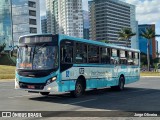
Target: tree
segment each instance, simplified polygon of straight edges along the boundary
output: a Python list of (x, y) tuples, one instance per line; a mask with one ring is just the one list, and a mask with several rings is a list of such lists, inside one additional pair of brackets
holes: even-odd
[(6, 46), (6, 44), (4, 43), (2, 44), (0, 44), (0, 55)]
[(147, 41), (147, 59), (148, 67), (148, 71), (150, 71), (150, 44), (153, 38), (158, 37), (160, 36), (160, 35), (156, 35), (155, 32), (156, 31), (151, 28), (147, 28), (145, 31), (141, 31), (140, 37), (141, 35), (144, 39), (145, 37)]
[(135, 36), (136, 34), (137, 33), (133, 33), (131, 28), (125, 28), (121, 29), (122, 30), (118, 33), (119, 35), (119, 39), (117, 40), (125, 40), (126, 42), (126, 46), (127, 48), (130, 41), (131, 37)]
[(109, 43), (109, 41), (107, 40), (100, 40), (100, 42)]

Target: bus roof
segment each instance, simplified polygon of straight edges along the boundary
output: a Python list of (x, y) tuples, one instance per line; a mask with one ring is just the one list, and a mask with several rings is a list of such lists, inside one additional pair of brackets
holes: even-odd
[[(59, 35), (60, 40), (65, 39), (77, 41), (87, 43), (98, 45), (103, 46), (110, 47), (118, 49), (129, 50), (133, 51), (140, 52), (140, 50), (126, 47), (118, 46), (114, 44), (111, 44), (97, 41), (93, 40), (88, 40), (86, 39), (73, 37), (62, 34), (57, 34), (55, 35)], [(50, 33), (44, 33), (42, 34), (31, 34), (20, 36), (20, 38), (23, 37), (36, 36), (40, 36), (45, 35), (43, 36), (48, 35), (54, 35)]]
[(133, 51), (140, 52), (140, 50), (126, 47), (120, 46), (114, 45), (116, 44), (111, 44), (97, 41), (93, 40), (89, 40), (80, 38), (73, 37), (65, 35), (62, 35), (62, 34), (58, 36), (62, 39), (67, 39), (81, 42), (93, 44), (103, 46), (110, 47), (118, 49), (129, 50)]
[(54, 35), (50, 33), (42, 33), (40, 34), (28, 34), (20, 36), (19, 38), (24, 37), (36, 36), (40, 36), (45, 35), (43, 36), (48, 35)]

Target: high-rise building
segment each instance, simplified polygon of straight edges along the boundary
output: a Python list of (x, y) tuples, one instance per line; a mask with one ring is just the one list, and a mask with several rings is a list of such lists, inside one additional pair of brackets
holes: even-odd
[(18, 38), (22, 35), (36, 33), (40, 33), (40, 9), (39, 0), (11, 0), (12, 2), (12, 15), (13, 31), (13, 36), (14, 44), (16, 45), (18, 42)]
[(41, 19), (41, 32), (43, 33), (47, 33), (47, 20), (46, 16), (42, 16)]
[(84, 24), (83, 29), (83, 38), (85, 39), (89, 39), (89, 12), (84, 10), (83, 11), (83, 26)]
[(66, 35), (78, 37), (83, 38), (83, 22), (82, 5), (82, 0), (46, 0), (47, 20), (47, 31), (48, 33), (59, 34), (66, 34)]
[(6, 45), (6, 46), (5, 50), (9, 50), (9, 46), (12, 45), (12, 28), (11, 13), (11, 7), (10, 0), (0, 0), (0, 44), (1, 44), (5, 43)]
[(137, 20), (135, 24), (134, 23), (132, 28), (135, 30), (133, 30), (136, 35), (131, 38), (131, 48), (135, 49), (139, 49), (139, 33), (138, 26), (138, 22)]
[[(142, 53), (147, 54), (147, 42), (148, 40), (141, 36), (140, 36), (142, 32), (143, 32), (148, 28), (152, 28), (155, 32), (155, 24), (142, 24), (144, 25), (140, 25), (138, 26), (139, 32), (139, 48)], [(156, 58), (156, 49), (157, 45), (156, 47), (156, 41), (154, 37), (151, 41), (150, 39), (150, 55), (153, 59)]]
[[(124, 39), (124, 41), (118, 40), (119, 34), (118, 34), (121, 29), (124, 28), (131, 28), (133, 33), (135, 33), (137, 28), (136, 25), (135, 10), (135, 6), (121, 1), (119, 0), (93, 0), (88, 2), (89, 3), (90, 19), (90, 39), (95, 40), (106, 40), (111, 43), (116, 44), (121, 46), (125, 46), (126, 44)], [(135, 37), (131, 39), (133, 42), (133, 44), (136, 39), (136, 36), (133, 36)], [(132, 45), (136, 48), (138, 48), (138, 46)], [(129, 45), (131, 46), (131, 41)]]

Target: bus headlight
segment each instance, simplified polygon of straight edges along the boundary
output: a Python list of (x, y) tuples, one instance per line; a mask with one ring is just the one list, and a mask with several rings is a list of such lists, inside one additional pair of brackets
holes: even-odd
[(52, 80), (52, 82), (56, 80), (57, 78), (58, 77), (53, 77)]
[(46, 85), (47, 85), (53, 82), (58, 78), (56, 77), (54, 77), (52, 78), (48, 80), (47, 79)]

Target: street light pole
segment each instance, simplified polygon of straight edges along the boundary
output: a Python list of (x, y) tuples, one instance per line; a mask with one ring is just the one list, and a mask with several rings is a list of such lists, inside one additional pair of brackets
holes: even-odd
[(12, 47), (14, 47), (13, 32), (13, 25), (12, 12), (12, 0), (10, 0), (10, 10), (11, 14), (10, 12), (11, 16), (10, 14), (11, 20), (11, 35), (12, 43)]

